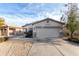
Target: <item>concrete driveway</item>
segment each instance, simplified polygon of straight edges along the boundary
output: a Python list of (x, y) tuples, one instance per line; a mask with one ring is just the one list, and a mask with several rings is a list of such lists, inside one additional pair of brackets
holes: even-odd
[(52, 39), (51, 41), (48, 41), (44, 42), (46, 41), (42, 42), (43, 41), (39, 42), (34, 42), (34, 44), (33, 44), (31, 49), (30, 50), (29, 54), (28, 55), (34, 56), (32, 55), (37, 56), (79, 56), (79, 44), (78, 44), (71, 42), (65, 41), (61, 39), (54, 39), (56, 38)]
[(76, 44), (72, 42), (68, 42), (61, 39), (54, 39), (54, 38), (50, 41), (33, 41), (33, 39), (29, 40), (29, 37), (26, 41), (25, 39), (23, 40), (24, 39), (20, 40), (15, 39), (17, 40), (9, 39), (8, 41), (1, 43), (0, 44), (0, 55), (3, 56), (79, 56), (79, 44)]

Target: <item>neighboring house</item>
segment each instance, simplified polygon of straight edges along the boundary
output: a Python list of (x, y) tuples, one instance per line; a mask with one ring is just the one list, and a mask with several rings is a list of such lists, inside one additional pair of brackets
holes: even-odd
[(22, 27), (14, 27), (15, 29), (15, 35), (23, 35), (24, 34), (23, 30), (25, 29)]
[(33, 38), (38, 38), (41, 39), (41, 38), (57, 38), (60, 37), (60, 34), (63, 31), (63, 25), (64, 23), (48, 18), (42, 20), (44, 20), (38, 21), (31, 24), (32, 26), (30, 26), (30, 23), (29, 26), (24, 26), (24, 27), (27, 27), (28, 30), (29, 26), (30, 26), (30, 28), (32, 28), (33, 31)]
[(28, 24), (23, 25), (25, 26), (21, 26), (25, 29), (23, 30), (28, 32), (32, 27), (32, 23)]
[(6, 26), (1, 26), (0, 29), (0, 36), (8, 36), (8, 27)]
[(5, 26), (0, 27), (0, 36), (11, 36), (19, 34), (22, 34), (23, 28), (21, 27), (16, 27), (4, 25)]

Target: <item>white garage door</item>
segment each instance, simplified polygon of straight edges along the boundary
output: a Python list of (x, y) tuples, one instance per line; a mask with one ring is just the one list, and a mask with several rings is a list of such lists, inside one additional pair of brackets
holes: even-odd
[(46, 28), (48, 29), (44, 28), (38, 28), (36, 32), (36, 37), (39, 38), (48, 38), (59, 37), (59, 29), (57, 28)]

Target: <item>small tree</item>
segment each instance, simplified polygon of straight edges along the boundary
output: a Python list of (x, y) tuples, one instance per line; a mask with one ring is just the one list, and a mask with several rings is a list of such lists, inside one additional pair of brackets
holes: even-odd
[(4, 24), (5, 26), (5, 22), (4, 18), (0, 18), (0, 26), (1, 28)]
[(78, 5), (72, 4), (70, 4), (68, 16), (67, 28), (70, 32), (70, 38), (73, 39), (73, 34), (78, 28), (78, 23), (76, 19), (77, 19), (77, 8), (76, 10), (77, 6)]

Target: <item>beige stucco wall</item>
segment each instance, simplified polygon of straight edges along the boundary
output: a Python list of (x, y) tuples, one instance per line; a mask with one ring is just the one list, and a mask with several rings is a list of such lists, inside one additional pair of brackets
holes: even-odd
[(50, 37), (57, 37), (58, 36), (60, 31), (61, 31), (61, 28), (56, 28), (44, 29), (36, 29), (37, 26), (43, 27), (46, 26), (56, 27), (60, 26), (58, 27), (63, 26), (61, 24), (51, 21), (50, 20), (48, 24), (47, 21), (44, 21), (33, 25), (33, 37), (43, 38), (47, 36)]

